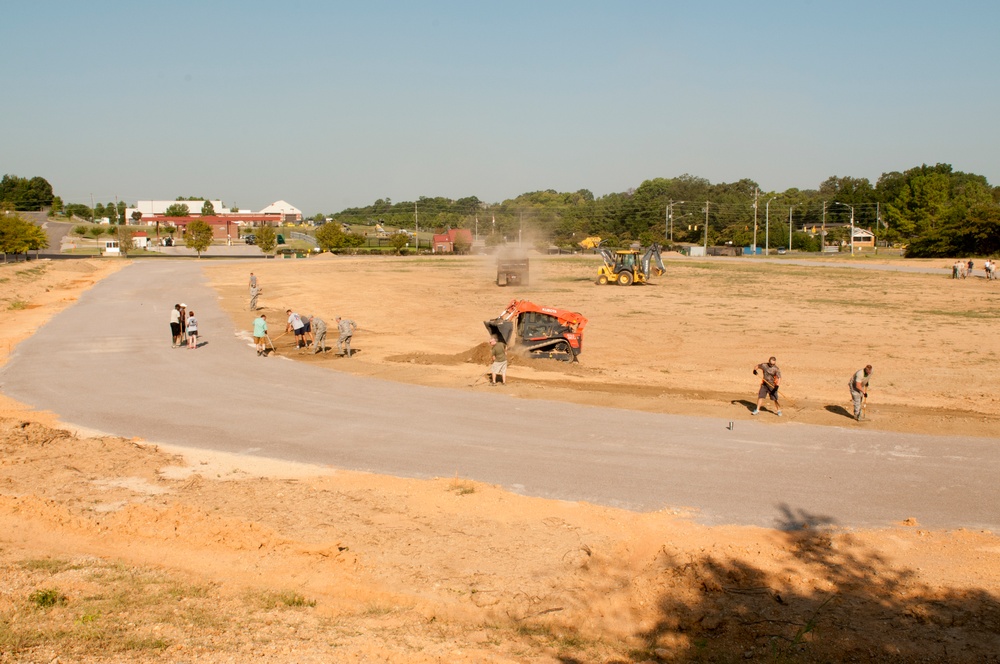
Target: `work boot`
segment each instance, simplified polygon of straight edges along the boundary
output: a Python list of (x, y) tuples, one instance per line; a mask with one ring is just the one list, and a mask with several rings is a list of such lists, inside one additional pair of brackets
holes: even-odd
[(754, 409), (751, 413), (751, 415), (755, 415), (753, 416), (759, 415), (759, 409)]

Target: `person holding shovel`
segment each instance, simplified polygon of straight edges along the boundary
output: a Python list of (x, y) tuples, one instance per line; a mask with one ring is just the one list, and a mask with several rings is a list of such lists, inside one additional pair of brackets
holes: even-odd
[(780, 370), (776, 364), (776, 358), (772, 356), (767, 363), (762, 363), (756, 366), (753, 370), (753, 374), (756, 375), (760, 372), (762, 376), (762, 382), (758, 392), (758, 398), (756, 408), (752, 411), (751, 415), (758, 415), (762, 406), (767, 398), (773, 400), (777, 409), (776, 415), (780, 417), (783, 415), (778, 397), (778, 390), (781, 378), (781, 374)]
[(850, 391), (853, 403), (855, 421), (861, 421), (864, 414), (864, 408), (866, 404), (867, 394), (869, 382), (872, 371), (872, 365), (869, 364), (855, 372), (849, 384)]

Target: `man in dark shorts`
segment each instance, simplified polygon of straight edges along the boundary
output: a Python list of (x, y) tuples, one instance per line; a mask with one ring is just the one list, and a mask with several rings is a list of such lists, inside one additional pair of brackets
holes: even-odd
[(172, 337), (172, 347), (177, 347), (180, 345), (181, 335), (181, 327), (180, 304), (175, 304), (175, 307), (171, 311), (170, 325)]
[(752, 411), (752, 415), (758, 415), (762, 406), (767, 398), (773, 400), (777, 409), (776, 415), (782, 417), (782, 412), (778, 397), (778, 390), (781, 378), (781, 373), (776, 364), (776, 358), (772, 356), (767, 363), (762, 363), (756, 366), (753, 370), (754, 376), (760, 372), (762, 376), (762, 382), (758, 392), (758, 397), (756, 409)]

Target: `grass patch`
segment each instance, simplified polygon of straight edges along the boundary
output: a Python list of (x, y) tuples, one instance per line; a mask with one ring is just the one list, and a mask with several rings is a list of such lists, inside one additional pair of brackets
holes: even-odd
[(23, 310), (27, 308), (29, 303), (25, 301), (21, 300), (13, 300), (8, 306), (8, 310)]
[(66, 596), (53, 587), (49, 589), (40, 589), (30, 594), (28, 598), (30, 602), (39, 608), (51, 608), (58, 605), (63, 605), (68, 601)]
[(19, 270), (14, 274), (20, 277), (22, 276), (27, 279), (36, 279), (42, 276), (48, 270), (48, 265), (42, 264), (34, 267), (21, 270)]
[(454, 480), (448, 485), (447, 490), (459, 496), (473, 494), (476, 490), (475, 485), (471, 482), (463, 480)]
[(51, 575), (70, 569), (79, 569), (80, 567), (71, 563), (68, 561), (50, 558), (43, 558), (39, 559), (28, 559), (20, 561), (18, 564), (23, 570), (45, 572)]
[(914, 313), (936, 316), (943, 316), (951, 318), (989, 319), (1000, 318), (1000, 311), (976, 310), (969, 310), (965, 311), (957, 310), (919, 310)]
[(299, 593), (294, 591), (286, 590), (274, 592), (267, 591), (256, 594), (256, 598), (260, 605), (267, 609), (287, 607), (296, 608), (301, 608), (305, 607), (310, 608), (316, 606), (316, 601), (308, 599)]

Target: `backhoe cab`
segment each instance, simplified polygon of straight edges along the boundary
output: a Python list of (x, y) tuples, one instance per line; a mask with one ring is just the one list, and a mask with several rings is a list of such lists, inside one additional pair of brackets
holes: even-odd
[(578, 313), (542, 306), (523, 300), (514, 300), (497, 318), (483, 322), (491, 336), (504, 342), (510, 348), (519, 348), (532, 358), (547, 358), (568, 361), (577, 361), (577, 357), (582, 351), (582, 342), (583, 330), (587, 323), (587, 319)]
[(636, 284), (645, 284), (651, 276), (660, 276), (666, 271), (661, 257), (659, 245), (654, 243), (642, 254), (637, 250), (622, 250), (614, 251), (604, 248), (600, 249), (605, 264), (599, 268), (597, 281), (597, 285), (616, 284), (626, 286)]

